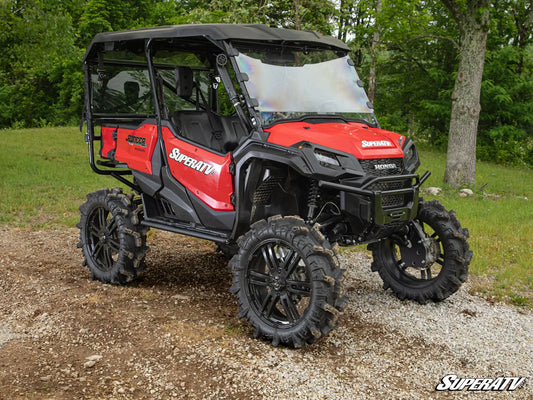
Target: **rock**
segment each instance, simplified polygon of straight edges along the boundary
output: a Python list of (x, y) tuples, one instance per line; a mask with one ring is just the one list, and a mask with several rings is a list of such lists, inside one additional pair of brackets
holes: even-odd
[(424, 189), (423, 188), (423, 193), (430, 195), (437, 196), (441, 194), (442, 194), (442, 189), (438, 187), (428, 187)]
[(96, 363), (96, 361), (90, 360), (92, 361), (88, 361), (84, 363), (84, 367), (86, 368), (90, 368), (94, 367), (94, 366)]
[(84, 358), (89, 361), (99, 361), (102, 357), (102, 355), (94, 355)]
[(461, 189), (459, 192), (459, 196), (462, 197), (468, 197), (473, 195), (474, 194), (472, 190), (470, 189)]
[(188, 301), (190, 300), (190, 296), (178, 294), (175, 295), (171, 297), (174, 299), (186, 301)]

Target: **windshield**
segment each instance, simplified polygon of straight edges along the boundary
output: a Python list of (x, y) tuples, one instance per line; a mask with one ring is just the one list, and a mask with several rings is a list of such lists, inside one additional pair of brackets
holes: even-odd
[(264, 126), (285, 119), (297, 118), (307, 115), (341, 115), (346, 118), (355, 119), (362, 119), (371, 123), (375, 122), (370, 103), (355, 69), (347, 56), (338, 56), (328, 49), (317, 52), (289, 52), (280, 48), (281, 52), (239, 53), (236, 59), (239, 70), (247, 75), (246, 88), (251, 98), (257, 99), (258, 108)]

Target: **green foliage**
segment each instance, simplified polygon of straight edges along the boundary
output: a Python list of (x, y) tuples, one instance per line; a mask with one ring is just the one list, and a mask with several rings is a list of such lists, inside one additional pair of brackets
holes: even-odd
[(232, 1), (224, 0), (198, 0), (182, 2), (184, 13), (170, 20), (175, 24), (200, 23), (261, 23), (271, 26), (305, 30), (314, 30), (326, 34), (332, 34), (333, 30), (331, 20), (335, 12), (333, 1), (311, 0), (272, 0), (268, 1), (246, 0), (236, 0)]
[[(8, 1), (0, 3), (0, 13), (7, 23), (0, 36), (0, 45), (4, 50), (0, 57), (0, 110), (0, 128), (13, 125), (41, 126), (49, 123), (72, 122), (72, 112), (80, 111), (79, 98), (73, 99), (71, 95), (82, 85), (77, 81), (71, 86), (61, 85), (64, 77), (79, 76), (79, 62), (73, 66), (72, 60), (79, 59), (81, 53), (74, 43), (75, 36), (71, 16), (60, 7), (60, 1), (53, 10), (51, 4), (38, 1), (16, 9), (16, 1)], [(60, 121), (59, 117), (66, 117), (63, 110), (67, 110), (66, 121)]]
[[(431, 0), (422, 2), (409, 0), (388, 1), (383, 0), (381, 13), (377, 14), (372, 10), (376, 0), (343, 0), (338, 13), (339, 35), (357, 35), (350, 43), (361, 76), (368, 76), (371, 60), (370, 56), (372, 35), (375, 30), (380, 29), (381, 37), (377, 67), (377, 82), (375, 110), (382, 127), (409, 135), (419, 142), (427, 143), (440, 149), (445, 149), (447, 144), (451, 107), (451, 100), (458, 63), (459, 30), (441, 1)], [(524, 0), (505, 0), (500, 2), (493, 2), (481, 99), (482, 110), (479, 123), (477, 157), (482, 160), (493, 160), (501, 163), (523, 166), (533, 166), (533, 91), (533, 37), (531, 27), (533, 23), (533, 8)]]
[(487, 55), (481, 101), (483, 112), (480, 117), (478, 141), (478, 158), (506, 164), (528, 165), (533, 167), (533, 60), (526, 55), (527, 49), (511, 46), (504, 46), (497, 50), (489, 51)]
[[(111, 0), (1, 0), (0, 5), (0, 45), (3, 50), (0, 54), (0, 128), (74, 124), (80, 119), (83, 91), (81, 62), (85, 49), (94, 35), (100, 32), (169, 24), (210, 23), (262, 23), (272, 26), (312, 30), (336, 36), (349, 43), (360, 75), (363, 79), (369, 75), (372, 54), (377, 54), (377, 81), (375, 109), (382, 126), (408, 135), (423, 143), (443, 149), (447, 143), (451, 106), (451, 99), (458, 62), (459, 30), (442, 0), (381, 0), (381, 12), (376, 11), (377, 0)], [(533, 167), (533, 8), (528, 0), (492, 1), (489, 35), (482, 92), (477, 155), (479, 159)], [(375, 32), (380, 33), (380, 43), (372, 47)], [(466, 2), (455, 2), (464, 9)]]

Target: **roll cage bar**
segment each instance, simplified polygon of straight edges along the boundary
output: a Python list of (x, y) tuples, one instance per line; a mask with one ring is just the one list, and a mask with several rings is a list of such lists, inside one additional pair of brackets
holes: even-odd
[[(84, 74), (85, 94), (84, 108), (80, 127), (80, 131), (87, 121), (87, 133), (85, 139), (89, 147), (89, 162), (94, 172), (105, 175), (111, 175), (136, 191), (137, 187), (123, 176), (132, 174), (130, 169), (117, 169), (117, 165), (110, 169), (103, 169), (98, 165), (109, 166), (104, 162), (98, 162), (95, 156), (94, 141), (102, 138), (94, 131), (95, 120), (123, 120), (156, 119), (159, 141), (164, 147), (161, 131), (162, 120), (166, 118), (162, 108), (163, 97), (161, 91), (161, 84), (175, 91), (175, 86), (162, 78), (158, 79), (157, 68), (171, 68), (167, 65), (157, 64), (153, 62), (154, 39), (145, 39), (144, 44), (144, 54), (147, 62), (134, 61), (104, 60), (99, 55), (96, 60), (85, 57), (83, 67)], [(92, 109), (92, 87), (90, 67), (95, 65), (108, 65), (146, 67), (150, 81), (151, 95), (153, 99), (154, 113), (148, 114), (94, 113)], [(213, 69), (217, 71), (239, 118), (249, 132), (254, 131), (255, 135), (259, 134), (257, 123), (258, 119), (254, 107), (249, 100), (248, 94), (241, 80), (239, 82), (243, 95), (238, 94), (228, 68), (228, 61), (234, 71), (238, 71), (236, 64), (232, 57), (228, 57), (229, 52), (234, 51), (229, 43), (220, 43), (210, 40), (208, 41), (220, 49), (220, 53), (214, 55)], [(110, 50), (112, 46), (105, 47), (100, 51)], [(204, 110), (205, 106), (200, 105)], [(241, 74), (236, 72), (237, 76)]]
[[(240, 53), (232, 46), (232, 41), (251, 45), (280, 44), (328, 48), (345, 52), (350, 49), (341, 41), (309, 31), (295, 31), (268, 27), (263, 25), (206, 24), (208, 25), (189, 25), (161, 27), (118, 32), (110, 32), (97, 34), (88, 48), (83, 60), (85, 91), (85, 103), (80, 128), (87, 122), (87, 133), (85, 139), (89, 149), (89, 160), (92, 170), (99, 174), (110, 175), (137, 191), (137, 186), (123, 176), (132, 174), (131, 169), (121, 169), (122, 165), (96, 160), (94, 145), (94, 140), (102, 139), (94, 131), (94, 120), (119, 120), (126, 121), (148, 119), (155, 119), (161, 151), (165, 152), (161, 131), (162, 121), (165, 117), (161, 105), (164, 100), (160, 83), (164, 84), (169, 82), (158, 82), (156, 68), (169, 67), (153, 63), (154, 46), (159, 45), (163, 48), (172, 49), (184, 48), (192, 52), (196, 49), (211, 45), (213, 49), (211, 67), (217, 71), (240, 120), (252, 138), (264, 141), (266, 137), (262, 130), (261, 121), (256, 111), (257, 101), (251, 98), (244, 83), (247, 79), (246, 75), (240, 73), (235, 57)], [(154, 114), (121, 114), (93, 113), (92, 106), (91, 74), (90, 66), (98, 65), (99, 68), (104, 65), (126, 65), (147, 67), (150, 83), (154, 109)], [(135, 53), (144, 55), (146, 62), (122, 60), (103, 60), (103, 53), (117, 49), (128, 48), (135, 47)], [(228, 63), (234, 72), (235, 83), (228, 68)], [(236, 82), (242, 94), (238, 93), (235, 87)], [(111, 167), (103, 170), (100, 166)]]

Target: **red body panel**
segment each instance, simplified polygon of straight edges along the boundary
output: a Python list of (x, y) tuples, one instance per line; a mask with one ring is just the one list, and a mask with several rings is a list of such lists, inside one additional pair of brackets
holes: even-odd
[(116, 149), (116, 142), (113, 138), (113, 133), (116, 129), (116, 127), (106, 127), (102, 126), (101, 129), (102, 145), (101, 152), (101, 156), (107, 158), (111, 158), (108, 153)]
[(151, 161), (154, 150), (157, 143), (157, 125), (146, 124), (136, 129), (129, 129), (119, 128), (117, 134), (117, 142), (115, 156), (115, 160), (127, 164), (129, 168), (143, 172), (148, 174), (152, 174), (152, 166)]
[(216, 211), (235, 211), (230, 199), (233, 192), (233, 180), (229, 170), (231, 159), (230, 153), (225, 156), (220, 156), (177, 138), (168, 128), (163, 127), (162, 132), (171, 173), (178, 181), (212, 209)]
[(265, 131), (270, 133), (268, 142), (288, 147), (303, 141), (313, 143), (354, 155), (357, 159), (398, 158), (404, 156), (402, 148), (404, 137), (396, 133), (380, 129), (369, 127), (365, 124), (352, 122), (348, 123), (327, 123), (313, 124), (302, 122), (290, 122), (277, 124)]

